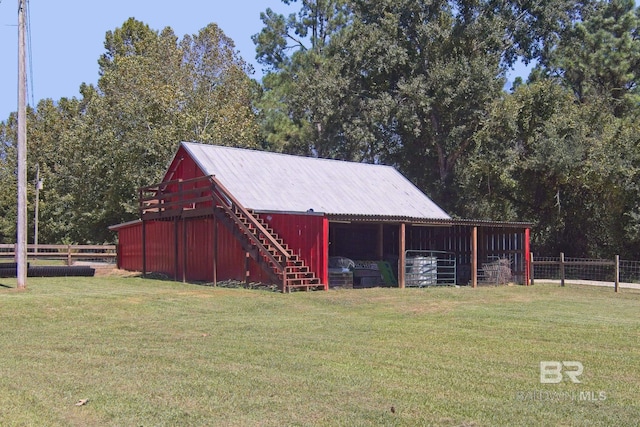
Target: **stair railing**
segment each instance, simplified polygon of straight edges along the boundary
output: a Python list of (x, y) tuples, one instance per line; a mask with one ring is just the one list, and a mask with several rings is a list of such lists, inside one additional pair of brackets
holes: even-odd
[[(221, 206), (259, 249), (260, 251), (272, 261), (278, 270), (282, 272), (283, 280), (283, 290), (286, 290), (286, 267), (290, 257), (289, 253), (273, 236), (224, 186), (214, 175), (208, 176), (212, 186), (212, 196), (218, 201)], [(236, 213), (237, 209), (250, 223), (260, 235), (264, 237), (282, 259), (282, 262), (278, 261), (275, 257), (262, 243), (256, 234), (245, 225)]]

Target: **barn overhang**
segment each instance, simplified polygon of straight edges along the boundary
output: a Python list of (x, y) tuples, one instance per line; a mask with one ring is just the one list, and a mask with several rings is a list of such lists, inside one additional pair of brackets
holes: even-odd
[[(409, 258), (419, 253), (448, 253), (456, 259), (460, 268), (458, 274), (459, 283), (468, 283), (474, 287), (487, 280), (482, 275), (488, 264), (498, 259), (505, 261), (509, 258), (513, 263), (514, 280), (529, 284), (530, 232), (533, 224), (529, 222), (513, 222), (451, 218), (447, 219), (420, 218), (405, 216), (363, 215), (349, 214), (326, 214), (329, 223), (331, 255), (341, 257), (343, 252), (358, 257), (392, 260), (391, 264), (399, 266), (396, 272), (399, 287), (403, 287), (405, 283), (405, 266), (412, 264)], [(354, 252), (356, 246), (365, 249), (359, 254)]]
[(457, 226), (494, 227), (520, 229), (530, 228), (534, 225), (529, 222), (511, 222), (484, 220), (462, 219), (455, 218), (441, 219), (424, 218), (404, 216), (364, 215), (353, 214), (325, 214), (330, 222), (353, 223), (374, 223), (397, 224), (403, 223), (408, 225), (423, 226), (434, 226), (438, 227)]

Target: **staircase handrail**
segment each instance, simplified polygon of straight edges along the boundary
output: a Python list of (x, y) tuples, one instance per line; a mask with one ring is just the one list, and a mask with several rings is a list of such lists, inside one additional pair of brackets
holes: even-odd
[[(257, 219), (238, 201), (214, 175), (210, 175), (209, 179), (212, 185), (213, 195), (216, 195), (216, 190), (227, 199), (231, 206), (227, 206), (222, 198), (217, 198), (228, 211), (239, 226), (249, 231), (232, 210), (231, 207), (234, 207), (240, 211), (260, 233), (277, 251), (286, 261), (281, 264), (271, 257), (273, 262), (279, 265), (283, 272), (284, 272), (287, 261), (290, 257), (289, 253)], [(268, 255), (272, 255), (264, 247), (260, 241), (253, 233), (249, 233), (249, 237), (253, 240), (256, 245), (264, 249)]]

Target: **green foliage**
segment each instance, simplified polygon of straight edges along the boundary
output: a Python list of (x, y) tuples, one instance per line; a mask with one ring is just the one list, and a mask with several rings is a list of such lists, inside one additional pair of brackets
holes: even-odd
[(0, 123), (0, 181), (3, 185), (0, 185), (0, 243), (10, 243), (15, 241), (16, 232), (17, 214), (16, 206), (17, 202), (17, 183), (16, 166), (17, 160), (15, 130), (16, 126), (15, 115), (12, 115), (7, 122)]
[[(265, 98), (272, 101), (275, 95), (279, 103), (277, 116), (267, 115), (262, 127), (270, 134), (267, 141), (290, 141), (296, 137), (306, 137), (307, 150), (299, 149), (319, 156), (371, 162), (382, 161), (396, 165), (412, 180), (448, 208), (455, 167), (467, 152), (486, 104), (498, 95), (504, 82), (500, 65), (503, 52), (500, 18), (481, 13), (485, 5), (466, 2), (458, 8), (444, 1), (431, 4), (409, 0), (373, 2), (354, 1), (341, 11), (349, 17), (326, 21), (333, 34), (308, 50), (298, 50), (286, 60), (269, 63), (275, 71), (265, 79)], [(283, 56), (284, 35), (274, 42), (283, 21), (279, 19), (255, 38), (260, 59), (267, 62)], [(326, 7), (328, 2), (317, 2)]]
[[(256, 85), (249, 78), (250, 69), (237, 54), (232, 41), (214, 24), (204, 27), (197, 35), (184, 37), (180, 42), (169, 27), (159, 32), (132, 18), (114, 31), (107, 32), (105, 39), (105, 52), (99, 60), (100, 76), (97, 86), (83, 84), (80, 89), (82, 99), (42, 100), (28, 118), (29, 172), (31, 180), (38, 164), (46, 187), (41, 193), (39, 242), (44, 243), (101, 243), (114, 241), (115, 235), (108, 230), (108, 226), (137, 218), (137, 188), (160, 181), (167, 164), (181, 141), (197, 140), (201, 142), (248, 147), (257, 147), (258, 128), (252, 104), (257, 92)], [(10, 213), (16, 211), (11, 203), (1, 203), (0, 209), (8, 211), (0, 223), (1, 237), (12, 241)], [(14, 129), (3, 124), (3, 141), (7, 149), (12, 149)], [(3, 158), (1, 173), (11, 174), (11, 154)], [(8, 201), (12, 198), (4, 192), (11, 188), (7, 186), (1, 190), (0, 201)]]
[(618, 118), (632, 111), (638, 112), (640, 104), (640, 88), (637, 81), (640, 76), (640, 8), (635, 8), (634, 0), (612, 0), (598, 3), (595, 10), (585, 16), (585, 20), (573, 24), (565, 33), (550, 58), (548, 73), (559, 78), (564, 86), (571, 88), (580, 102), (592, 102), (608, 106)]
[[(638, 14), (629, 0), (572, 2), (557, 0), (530, 3), (508, 2), (435, 1), (347, 1), (337, 25), (326, 25), (334, 31), (320, 42), (305, 47), (303, 35), (313, 33), (318, 21), (300, 19), (311, 10), (332, 10), (334, 2), (305, 2), (298, 16), (278, 17), (271, 10), (262, 16), (266, 28), (254, 37), (259, 59), (270, 68), (260, 103), (263, 137), (268, 147), (324, 157), (393, 164), (450, 213), (459, 217), (534, 221), (534, 249), (546, 252), (593, 256), (638, 253), (638, 143), (633, 130), (637, 128)], [(505, 72), (518, 59), (539, 62), (527, 85), (520, 79), (510, 95), (503, 92)]]
[(531, 75), (528, 84), (516, 87), (513, 93), (495, 101), (481, 131), (475, 135), (478, 146), (462, 178), (464, 190), (461, 201), (467, 208), (467, 216), (533, 220), (536, 224), (534, 231), (534, 249), (546, 253), (563, 252), (577, 256), (611, 256), (615, 254), (635, 258), (638, 252), (638, 183), (640, 179), (640, 150), (637, 130), (639, 125), (638, 72), (640, 68), (640, 41), (638, 37), (639, 10), (631, 2), (617, 0), (597, 3), (583, 11), (583, 19), (566, 27), (557, 45)]
[(483, 129), (476, 134), (478, 144), (463, 177), (466, 197), (460, 202), (469, 204), (469, 216), (495, 218), (496, 214), (506, 220), (527, 219), (535, 222), (534, 249), (543, 253), (564, 252), (573, 256), (608, 256), (619, 254), (632, 257), (638, 246), (638, 238), (627, 232), (637, 226), (637, 219), (629, 215), (638, 199), (637, 183), (640, 176), (640, 155), (637, 136), (634, 132), (639, 123), (617, 118), (595, 106), (576, 103), (573, 94), (550, 81), (542, 81), (517, 88), (513, 94), (496, 101)]
[[(534, 250), (583, 256), (609, 256), (616, 253), (634, 258), (640, 251), (640, 90), (637, 84), (640, 67), (639, 10), (631, 0), (506, 2), (455, 0), (418, 1), (414, 0), (282, 0), (286, 5), (299, 4), (298, 12), (285, 17), (267, 9), (261, 16), (265, 28), (253, 37), (258, 60), (268, 71), (260, 84), (250, 79), (251, 69), (238, 55), (232, 42), (214, 23), (179, 40), (170, 27), (157, 31), (132, 18), (106, 35), (97, 86), (81, 84), (81, 99), (42, 100), (28, 115), (28, 180), (32, 183), (38, 166), (45, 185), (40, 194), (40, 243), (100, 243), (114, 240), (107, 226), (137, 218), (137, 188), (160, 180), (168, 162), (182, 140), (265, 149), (282, 152), (394, 165), (455, 217), (533, 221)], [(0, 127), (0, 242), (13, 242), (15, 233), (15, 118), (13, 114)], [(518, 79), (508, 94), (503, 88), (507, 71), (518, 59), (538, 63), (526, 83)], [(27, 217), (33, 229), (33, 204)], [(29, 185), (29, 201), (35, 196)]]
[[(320, 77), (326, 82), (329, 77), (321, 67), (328, 62), (323, 53), (333, 37), (349, 23), (350, 11), (346, 0), (313, 1), (302, 0), (299, 13), (286, 16), (274, 13), (270, 8), (260, 15), (265, 26), (261, 32), (252, 37), (256, 45), (257, 59), (269, 71), (263, 79), (262, 94), (256, 105), (260, 112), (261, 136), (265, 148), (278, 151), (301, 154), (318, 154), (310, 143), (324, 134), (323, 123), (313, 122), (313, 113), (309, 110), (315, 107), (309, 102), (317, 91), (309, 87), (308, 82)], [(331, 89), (333, 85), (329, 84), (323, 87)], [(283, 0), (285, 4), (290, 4), (290, 0)]]

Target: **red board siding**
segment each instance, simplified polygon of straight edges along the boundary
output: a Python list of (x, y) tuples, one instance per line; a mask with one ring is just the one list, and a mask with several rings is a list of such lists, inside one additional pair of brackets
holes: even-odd
[(323, 284), (328, 284), (328, 243), (329, 239), (328, 226), (328, 221), (325, 217), (318, 215), (290, 214), (282, 214), (271, 213), (258, 215), (265, 220), (293, 251), (303, 259), (309, 267), (321, 280)]
[(183, 147), (181, 146), (168, 169), (163, 181), (179, 180), (177, 179), (185, 180), (202, 177), (204, 174)]
[[(218, 223), (217, 246), (214, 237), (214, 229), (216, 221), (211, 217), (190, 219), (185, 221), (149, 221), (145, 222), (146, 248), (146, 271), (165, 274), (171, 278), (178, 280), (184, 279), (190, 281), (214, 281), (214, 265), (213, 261), (215, 246), (218, 250), (217, 259), (217, 280), (245, 280), (245, 253), (236, 238), (222, 225)], [(134, 271), (142, 271), (142, 222), (118, 229), (119, 247), (119, 268)], [(252, 259), (248, 260), (250, 274), (248, 280), (255, 282), (269, 282), (269, 275)], [(187, 251), (184, 252), (185, 238)], [(186, 261), (186, 271), (182, 269)]]
[(141, 223), (135, 223), (133, 224), (124, 226), (118, 229), (118, 268), (133, 271), (140, 271), (142, 267), (141, 265), (142, 253), (142, 230)]

